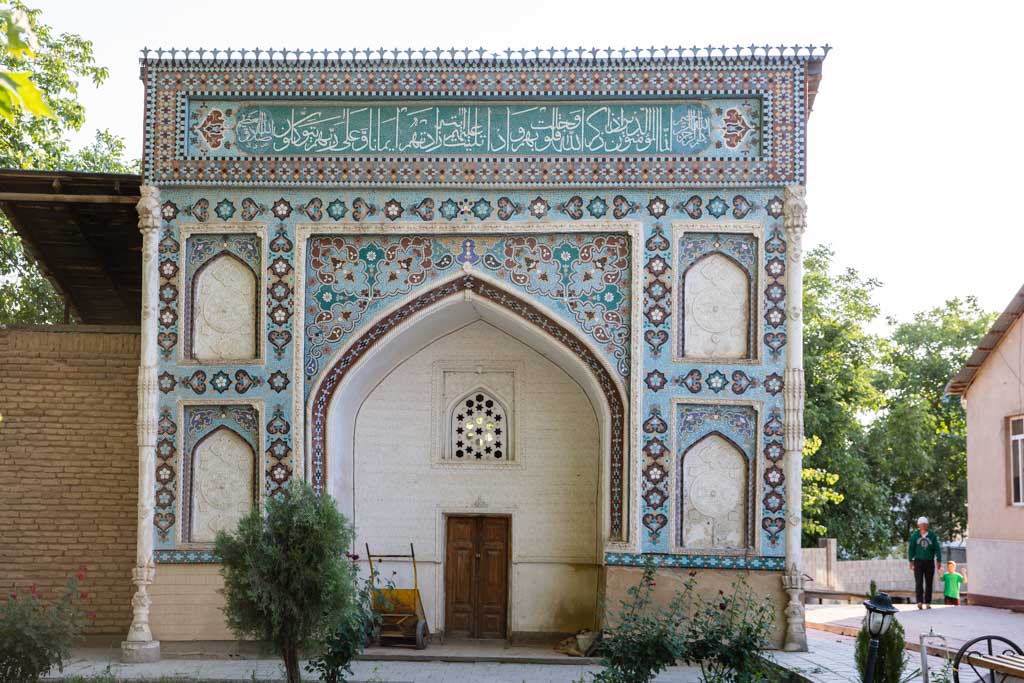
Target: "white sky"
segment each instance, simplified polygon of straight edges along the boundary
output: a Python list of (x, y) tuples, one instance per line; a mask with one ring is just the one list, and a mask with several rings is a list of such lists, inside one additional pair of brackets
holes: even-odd
[(1020, 24), (1016, 3), (899, 1), (846, 3), (761, 1), (515, 0), (508, 2), (417, 0), (308, 2), (303, 0), (28, 0), (56, 30), (81, 34), (95, 43), (98, 62), (110, 68), (110, 79), (98, 89), (86, 86), (82, 98), (89, 116), (84, 131), (73, 138), (76, 143), (89, 142), (96, 128), (108, 128), (127, 139), (133, 157), (141, 155), (142, 93), (137, 60), (141, 47), (476, 47), (502, 51), (506, 47), (794, 44), (832, 44), (809, 128), (808, 242), (829, 242), (837, 252), (837, 262), (882, 279), (884, 286), (877, 297), (884, 314), (905, 318), (954, 296), (976, 294), (985, 308), (1001, 311), (1024, 280), (1024, 237), (1019, 200), (1024, 196)]

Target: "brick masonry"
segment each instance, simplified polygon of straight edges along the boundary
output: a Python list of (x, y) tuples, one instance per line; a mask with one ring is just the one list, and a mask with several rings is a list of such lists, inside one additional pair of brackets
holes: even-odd
[(90, 573), (82, 589), (88, 591), (87, 608), (97, 613), (88, 634), (124, 636), (131, 621), (131, 570), (134, 565), (137, 499), (136, 391), (139, 356), (138, 328), (85, 326), (0, 328), (0, 470), (6, 474), (0, 481), (0, 587), (5, 597), (12, 586), (24, 588), (35, 582), (45, 596), (59, 594), (67, 577), (84, 564)]

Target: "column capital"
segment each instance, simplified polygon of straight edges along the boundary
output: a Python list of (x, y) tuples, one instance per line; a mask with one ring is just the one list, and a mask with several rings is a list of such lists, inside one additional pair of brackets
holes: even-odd
[(790, 262), (797, 261), (802, 258), (802, 238), (806, 229), (807, 221), (806, 217), (807, 209), (805, 198), (805, 187), (801, 185), (791, 185), (784, 188), (784, 202), (783, 207), (784, 227), (787, 238), (787, 251)]
[(806, 218), (807, 208), (805, 196), (806, 188), (802, 185), (791, 185), (784, 188), (784, 202), (783, 207), (784, 225), (787, 233), (795, 232), (801, 235), (806, 227)]
[(143, 184), (140, 187), (140, 198), (136, 205), (136, 209), (139, 217), (138, 228), (144, 235), (149, 231), (154, 231), (159, 229), (161, 224), (160, 207), (160, 192), (157, 186)]

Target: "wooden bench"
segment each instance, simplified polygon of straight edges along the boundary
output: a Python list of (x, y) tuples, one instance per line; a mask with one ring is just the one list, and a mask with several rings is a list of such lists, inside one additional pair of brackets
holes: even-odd
[(953, 673), (954, 683), (960, 683), (962, 670), (965, 675), (964, 682), (979, 680), (991, 683), (1002, 683), (1009, 680), (1024, 679), (1024, 651), (1012, 641), (999, 636), (983, 636), (966, 642), (956, 654), (953, 664)]

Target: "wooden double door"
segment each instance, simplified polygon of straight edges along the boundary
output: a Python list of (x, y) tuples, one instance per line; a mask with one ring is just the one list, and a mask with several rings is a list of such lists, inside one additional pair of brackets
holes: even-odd
[(508, 604), (508, 579), (510, 552), (510, 518), (501, 516), (447, 516), (445, 578), (445, 631), (447, 636), (475, 638), (507, 638)]

